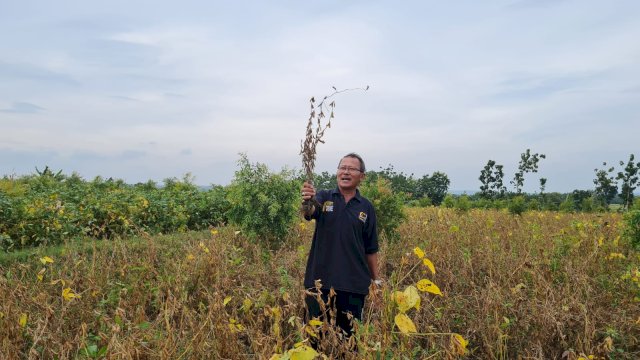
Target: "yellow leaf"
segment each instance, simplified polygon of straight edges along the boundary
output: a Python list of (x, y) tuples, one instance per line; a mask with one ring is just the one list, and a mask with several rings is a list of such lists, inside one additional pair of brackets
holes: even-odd
[(189, 253), (190, 254), (187, 254), (186, 258), (188, 261), (192, 261), (196, 258), (195, 257), (194, 255)]
[(26, 327), (28, 318), (28, 315), (26, 313), (22, 313), (20, 316), (19, 320), (19, 324), (22, 328)]
[(252, 305), (252, 301), (248, 298), (247, 298), (243, 300), (242, 310), (243, 309), (245, 311), (249, 311)]
[(305, 332), (306, 332), (311, 336), (317, 338), (318, 336), (315, 331), (314, 331), (312, 327), (309, 326), (305, 326), (304, 328)]
[(46, 272), (46, 268), (42, 268), (38, 273), (37, 275), (36, 275), (39, 281), (43, 281), (43, 277), (45, 272)]
[(421, 279), (417, 284), (417, 286), (420, 291), (432, 293), (433, 294), (442, 296), (442, 294), (439, 288), (434, 283), (427, 279)]
[(464, 355), (466, 352), (466, 348), (468, 344), (468, 341), (464, 339), (460, 334), (454, 333), (453, 335), (452, 333), (451, 349), (455, 354), (460, 355)]
[(232, 296), (229, 296), (225, 298), (223, 302), (223, 306), (225, 306), (232, 300)]
[(212, 229), (210, 230), (211, 234), (211, 235), (215, 235), (218, 234), (218, 230), (216, 229)]
[(319, 320), (313, 319), (309, 321), (309, 324), (313, 326), (319, 326), (323, 324), (323, 322)]
[(282, 311), (280, 307), (274, 307), (272, 308), (271, 309), (271, 313), (278, 319), (282, 317)]
[(396, 291), (392, 296), (394, 300), (398, 306), (399, 311), (403, 313), (410, 309), (414, 307), (419, 310), (420, 302), (420, 297), (417, 289), (413, 286), (408, 286), (404, 292)]
[(288, 351), (291, 360), (312, 360), (316, 358), (319, 354), (312, 348), (306, 345), (302, 345), (302, 346), (292, 349)]
[(62, 292), (62, 296), (65, 300), (70, 301), (75, 298), (80, 298), (81, 296), (74, 293), (71, 289), (67, 287), (68, 288), (63, 289)]
[(400, 313), (395, 316), (395, 323), (399, 330), (404, 334), (415, 333), (417, 332), (417, 330), (414, 323), (413, 322), (407, 315), (403, 313)]
[(53, 263), (54, 261), (51, 257), (47, 256), (43, 256), (45, 257), (40, 258), (40, 262), (45, 265), (48, 263)]
[(428, 267), (432, 274), (435, 274), (435, 268), (433, 264), (429, 259), (425, 257), (425, 258), (422, 259), (423, 263), (426, 267)]
[(200, 241), (199, 246), (205, 253), (209, 254), (210, 252), (209, 248), (202, 242), (201, 243)]
[(424, 258), (425, 254), (423, 250), (419, 247), (415, 247), (413, 250), (414, 254), (419, 258), (421, 259)]

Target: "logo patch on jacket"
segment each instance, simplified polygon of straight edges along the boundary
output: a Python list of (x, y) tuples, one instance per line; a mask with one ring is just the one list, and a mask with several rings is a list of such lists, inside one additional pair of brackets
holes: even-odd
[(334, 206), (332, 201), (325, 201), (323, 204), (322, 212), (333, 212), (334, 208)]
[(360, 212), (359, 215), (359, 220), (363, 221), (361, 222), (366, 222), (367, 216), (368, 215), (364, 212)]

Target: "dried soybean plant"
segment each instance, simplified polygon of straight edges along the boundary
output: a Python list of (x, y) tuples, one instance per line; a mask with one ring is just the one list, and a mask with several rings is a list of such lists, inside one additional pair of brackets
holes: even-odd
[[(317, 105), (314, 96), (310, 100), (310, 114), (307, 125), (305, 138), (301, 142), (301, 146), (300, 155), (302, 155), (302, 162), (306, 177), (306, 181), (313, 185), (313, 179), (316, 156), (316, 147), (318, 143), (324, 143), (323, 137), (326, 129), (331, 127), (331, 120), (334, 118), (335, 100), (327, 104), (324, 103), (337, 94), (347, 91), (358, 90), (368, 91), (369, 85), (364, 88), (354, 88), (339, 90), (333, 87), (334, 92), (324, 97)], [(305, 209), (309, 209), (315, 199), (304, 201)], [(325, 112), (329, 113), (329, 118), (324, 126), (322, 120), (326, 117)]]

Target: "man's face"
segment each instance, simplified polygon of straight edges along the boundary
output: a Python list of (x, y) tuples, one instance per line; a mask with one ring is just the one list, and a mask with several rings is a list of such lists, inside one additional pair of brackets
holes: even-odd
[(338, 187), (343, 190), (354, 190), (360, 183), (364, 178), (365, 174), (361, 172), (359, 159), (350, 157), (344, 157), (340, 162), (337, 172), (337, 179)]

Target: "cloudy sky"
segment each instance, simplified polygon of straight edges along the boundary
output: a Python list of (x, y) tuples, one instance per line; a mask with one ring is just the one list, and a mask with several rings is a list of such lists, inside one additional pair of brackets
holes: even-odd
[(525, 178), (525, 190), (536, 191), (539, 176), (548, 178), (547, 191), (567, 191), (592, 188), (593, 170), (603, 162), (614, 163), (640, 153), (640, 1), (547, 0), (459, 1), (174, 1), (0, 1), (0, 175), (29, 174), (46, 165), (69, 174), (74, 171), (88, 179), (98, 175), (135, 182), (194, 174), (197, 184), (227, 184), (232, 178), (240, 152), (246, 152), (251, 162), (266, 163), (271, 169), (300, 168), (299, 146), (305, 130), (311, 96), (321, 97), (337, 89), (371, 86), (368, 91), (351, 91), (336, 95), (336, 117), (318, 150), (317, 171), (334, 171), (340, 155), (353, 151), (362, 154), (371, 170), (393, 164), (397, 170), (419, 176), (441, 170), (450, 176), (452, 189), (477, 190), (479, 172), (490, 158), (504, 165), (507, 177), (512, 178), (521, 154), (527, 149), (548, 155), (540, 164), (540, 172)]

